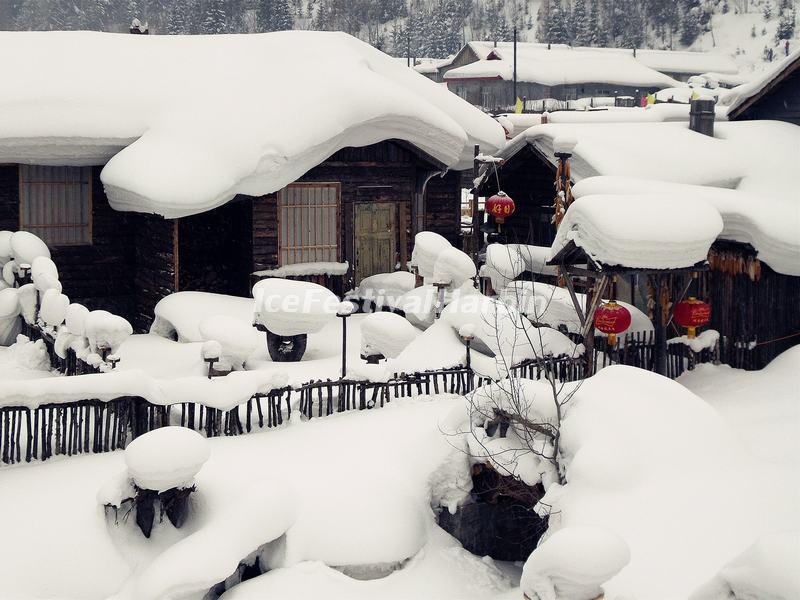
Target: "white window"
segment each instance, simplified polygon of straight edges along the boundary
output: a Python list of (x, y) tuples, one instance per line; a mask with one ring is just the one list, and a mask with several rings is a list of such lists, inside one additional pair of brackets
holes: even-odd
[(278, 193), (279, 249), (279, 264), (283, 266), (292, 264), (312, 262), (337, 262), (339, 258), (339, 206), (340, 188), (338, 183), (301, 183), (289, 185)]
[(33, 233), (52, 246), (83, 245), (91, 244), (91, 167), (64, 167), (20, 165), (20, 229)]

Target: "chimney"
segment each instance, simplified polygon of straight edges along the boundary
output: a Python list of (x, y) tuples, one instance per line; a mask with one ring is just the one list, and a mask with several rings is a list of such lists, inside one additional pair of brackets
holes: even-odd
[(711, 99), (696, 99), (691, 101), (690, 110), (690, 120), (689, 124), (690, 130), (712, 137), (714, 137), (715, 105), (715, 101)]

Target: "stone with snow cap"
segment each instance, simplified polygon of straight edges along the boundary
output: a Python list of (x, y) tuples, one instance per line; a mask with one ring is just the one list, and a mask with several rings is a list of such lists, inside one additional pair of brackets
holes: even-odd
[(210, 456), (209, 442), (198, 433), (185, 427), (169, 426), (154, 430), (137, 438), (131, 442), (125, 451), (125, 463), (132, 478), (138, 487), (160, 492), (174, 488), (191, 487), (195, 476)]

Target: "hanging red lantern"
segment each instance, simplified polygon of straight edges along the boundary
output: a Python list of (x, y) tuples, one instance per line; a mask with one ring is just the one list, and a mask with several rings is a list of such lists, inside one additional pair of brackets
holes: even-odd
[(515, 211), (515, 204), (512, 198), (500, 190), (498, 193), (488, 198), (485, 204), (486, 211), (493, 216), (498, 224), (503, 224), (506, 218), (511, 216)]
[(610, 346), (616, 345), (616, 336), (629, 328), (631, 324), (631, 315), (628, 309), (612, 300), (608, 303), (602, 304), (596, 309), (594, 320), (594, 324), (596, 329), (608, 335), (608, 342)]
[(689, 299), (678, 303), (674, 306), (673, 313), (673, 319), (681, 326), (687, 328), (687, 337), (692, 340), (696, 335), (696, 328), (701, 327), (709, 323), (711, 314), (711, 309), (710, 305), (691, 296)]

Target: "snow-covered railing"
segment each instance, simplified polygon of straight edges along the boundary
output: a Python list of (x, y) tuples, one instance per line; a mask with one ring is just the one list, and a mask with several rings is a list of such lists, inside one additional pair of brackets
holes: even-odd
[[(45, 460), (55, 456), (105, 452), (124, 448), (129, 441), (152, 430), (171, 425), (178, 425), (198, 431), (209, 437), (232, 436), (282, 425), (296, 412), (309, 419), (355, 410), (366, 410), (381, 407), (397, 398), (428, 394), (463, 394), (492, 381), (464, 365), (452, 368), (408, 374), (398, 374), (384, 381), (358, 380), (353, 379), (312, 381), (298, 387), (274, 387), (268, 391), (255, 393), (240, 404), (221, 408), (198, 402), (155, 403), (140, 396), (125, 396), (72, 400), (67, 389), (60, 400), (44, 404), (16, 402), (14, 396), (6, 405), (0, 389), (0, 461), (7, 464)], [(528, 360), (512, 368), (513, 376), (538, 377), (549, 370), (565, 381), (579, 380), (585, 374), (582, 358), (562, 357)], [(116, 377), (132, 390), (140, 389), (143, 395), (150, 387), (135, 373), (116, 372), (112, 374), (85, 375), (94, 378)], [(81, 378), (69, 378), (75, 383)]]

